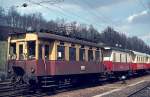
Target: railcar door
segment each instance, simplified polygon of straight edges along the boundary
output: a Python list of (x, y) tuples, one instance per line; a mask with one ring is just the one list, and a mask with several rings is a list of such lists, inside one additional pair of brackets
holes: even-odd
[(38, 70), (40, 75), (47, 75), (48, 74), (50, 69), (49, 66), (50, 65), (49, 58), (49, 52), (50, 48), (49, 45), (45, 44), (39, 44), (39, 52), (38, 50), (39, 54), (38, 65)]
[(50, 50), (49, 45), (45, 44), (47, 45), (44, 45), (44, 65), (46, 74), (48, 74), (48, 72), (50, 71), (49, 64), (50, 66), (49, 62), (50, 64), (49, 59), (49, 48)]

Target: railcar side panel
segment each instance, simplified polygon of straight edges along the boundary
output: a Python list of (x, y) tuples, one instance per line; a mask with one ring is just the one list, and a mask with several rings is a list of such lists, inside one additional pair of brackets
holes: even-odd
[(56, 61), (55, 64), (56, 62), (55, 67), (56, 65), (55, 69), (56, 67), (56, 73), (55, 71), (56, 75), (60, 75), (75, 74), (81, 74), (88, 73), (86, 74), (91, 73), (100, 73), (104, 72), (104, 66), (99, 62), (86, 62), (72, 61)]
[(117, 62), (113, 62), (113, 70), (111, 71), (129, 71), (130, 69), (130, 63), (123, 63)]

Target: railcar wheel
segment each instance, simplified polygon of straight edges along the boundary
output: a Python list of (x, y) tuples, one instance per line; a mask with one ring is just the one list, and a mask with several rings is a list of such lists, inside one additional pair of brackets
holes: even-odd
[(14, 75), (11, 77), (11, 81), (12, 85), (24, 84), (23, 83), (23, 77), (22, 76), (18, 76)]
[(25, 84), (29, 84), (29, 76), (25, 74), (23, 77), (23, 81)]

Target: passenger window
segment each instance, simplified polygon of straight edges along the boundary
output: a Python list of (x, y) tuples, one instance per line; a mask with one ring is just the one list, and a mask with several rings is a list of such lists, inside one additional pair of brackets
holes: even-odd
[(84, 61), (85, 59), (85, 49), (80, 49), (79, 54), (80, 54), (79, 57), (80, 61)]
[(49, 60), (49, 45), (45, 45), (45, 59)]
[(39, 54), (39, 59), (42, 59), (42, 46), (43, 45), (39, 44), (39, 52), (38, 50)]
[(16, 54), (16, 43), (12, 43), (11, 45), (10, 43), (10, 55)]
[(63, 46), (57, 46), (57, 60), (65, 60), (65, 47)]
[(76, 48), (70, 47), (69, 50), (69, 60), (71, 61), (75, 61), (76, 59)]
[(122, 54), (120, 54), (120, 62), (122, 62)]
[(95, 56), (96, 61), (100, 61), (100, 51), (96, 51)]
[(88, 61), (93, 61), (93, 50), (88, 50)]
[(126, 53), (126, 64), (128, 61), (128, 57)]
[(24, 59), (23, 50), (23, 44), (20, 44), (19, 47), (19, 59), (22, 60)]
[(116, 62), (116, 53), (113, 53), (113, 61)]
[(10, 55), (10, 59), (16, 59), (16, 43), (11, 43), (10, 45), (10, 49), (9, 53)]
[(27, 43), (28, 47), (27, 45), (28, 49), (28, 58), (30, 59), (34, 59), (35, 57), (35, 41), (31, 41)]

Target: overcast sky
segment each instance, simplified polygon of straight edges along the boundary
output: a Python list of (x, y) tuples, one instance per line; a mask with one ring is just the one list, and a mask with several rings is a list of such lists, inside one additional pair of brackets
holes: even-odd
[[(20, 6), (24, 3), (28, 3), (28, 7), (25, 8), (21, 7), (17, 7), (18, 12), (22, 13), (22, 14), (26, 13), (27, 14), (37, 12), (41, 12), (44, 18), (48, 20), (60, 18), (64, 18), (68, 21), (76, 21), (80, 23), (91, 24), (93, 24), (100, 32), (106, 28), (108, 26), (112, 26), (115, 30), (120, 31), (124, 33), (129, 36), (138, 36), (138, 37), (143, 39), (146, 43), (150, 45), (150, 0), (63, 0), (58, 0), (63, 2), (61, 2), (54, 4), (50, 4), (53, 2), (45, 3), (40, 3), (42, 4), (38, 6), (39, 2), (46, 1), (58, 1), (56, 0), (0, 0), (0, 6), (4, 7), (9, 10), (10, 6)], [(32, 2), (36, 3), (38, 4), (32, 4), (34, 3)]]

